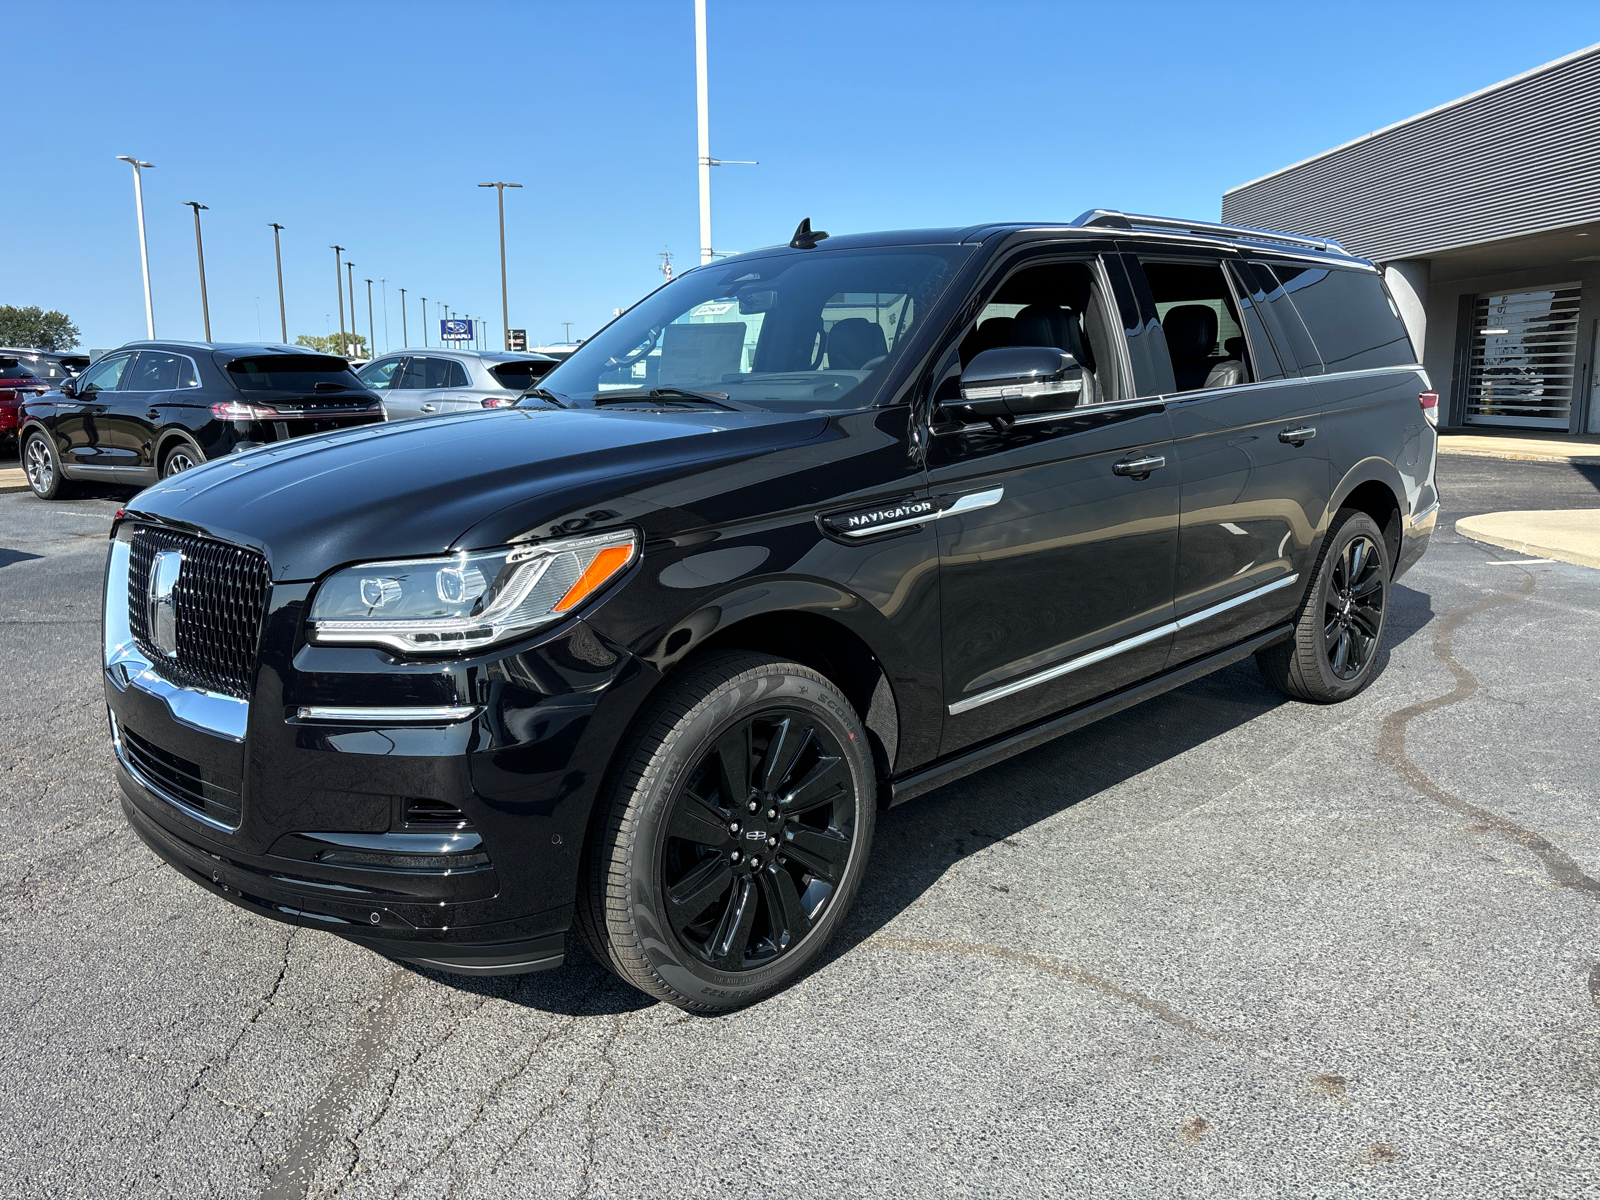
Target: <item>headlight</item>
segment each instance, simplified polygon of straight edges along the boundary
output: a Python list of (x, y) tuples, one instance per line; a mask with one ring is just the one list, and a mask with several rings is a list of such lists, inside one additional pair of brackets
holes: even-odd
[(321, 583), (310, 608), (311, 640), (319, 644), (381, 645), (408, 653), (454, 653), (514, 638), (565, 616), (629, 566), (637, 554), (637, 535), (626, 529), (589, 537), (407, 561), (371, 563), (338, 571)]

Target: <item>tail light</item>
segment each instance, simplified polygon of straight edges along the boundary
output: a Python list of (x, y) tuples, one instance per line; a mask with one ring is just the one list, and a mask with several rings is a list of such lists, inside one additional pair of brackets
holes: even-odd
[(1439, 396), (1436, 390), (1427, 390), (1419, 393), (1419, 404), (1425, 417), (1431, 425), (1438, 426), (1438, 408)]
[(483, 399), (482, 404), (483, 408), (505, 408), (515, 406), (518, 396), (493, 396)]
[(239, 420), (243, 421), (260, 420), (270, 421), (282, 419), (282, 414), (271, 408), (252, 405), (241, 402), (222, 402), (211, 405), (211, 410), (217, 418), (225, 420)]

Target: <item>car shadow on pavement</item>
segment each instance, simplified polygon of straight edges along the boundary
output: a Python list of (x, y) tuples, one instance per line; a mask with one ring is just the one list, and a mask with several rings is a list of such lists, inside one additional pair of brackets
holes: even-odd
[[(820, 963), (839, 957), (879, 931), (913, 904), (963, 859), (1208, 742), (1286, 704), (1294, 703), (1267, 686), (1252, 660), (1247, 659), (1162, 696), (981, 771), (879, 815), (871, 862), (852, 912)], [(1390, 617), (1378, 663), (1380, 673), (1393, 650), (1427, 625), (1434, 615), (1428, 595), (1397, 584), (1391, 590)]]
[(564, 964), (559, 968), (521, 975), (497, 976), (470, 976), (438, 971), (395, 961), (397, 965), (444, 987), (546, 1012), (570, 1016), (615, 1016), (648, 1008), (659, 1002), (623, 982), (593, 958), (575, 928), (566, 933)]

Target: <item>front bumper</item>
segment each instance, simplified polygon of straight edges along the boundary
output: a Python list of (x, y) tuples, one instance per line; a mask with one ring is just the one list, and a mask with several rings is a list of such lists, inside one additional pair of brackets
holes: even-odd
[[(450, 971), (485, 974), (522, 972), (560, 965), (591, 808), (622, 731), (655, 674), (577, 619), (532, 642), (470, 659), (418, 662), (373, 649), (305, 645), (301, 618), (309, 584), (277, 584), (271, 590), (249, 702), (176, 684), (158, 674), (126, 628), (127, 542), (115, 541), (107, 579), (105, 689), (125, 813), (140, 837), (165, 860), (206, 890), (264, 916), (333, 932), (399, 959)], [(338, 712), (305, 720), (306, 708)]]

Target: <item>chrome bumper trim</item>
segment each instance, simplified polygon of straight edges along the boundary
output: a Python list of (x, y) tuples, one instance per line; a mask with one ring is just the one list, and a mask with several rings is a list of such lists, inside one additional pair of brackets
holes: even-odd
[(482, 710), (479, 706), (393, 707), (359, 707), (303, 706), (296, 709), (296, 719), (300, 721), (329, 722), (385, 725), (427, 723), (453, 723), (470, 719)]

